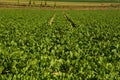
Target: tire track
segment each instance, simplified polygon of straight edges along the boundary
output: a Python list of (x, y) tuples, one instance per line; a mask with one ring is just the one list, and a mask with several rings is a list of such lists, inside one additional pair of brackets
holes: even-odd
[(72, 19), (68, 17), (68, 15), (64, 13), (64, 15), (68, 22), (70, 23), (71, 27), (75, 28), (76, 26), (76, 25)]
[(51, 26), (53, 23), (54, 19), (56, 15), (55, 13), (50, 19), (48, 22), (48, 26), (49, 24)]

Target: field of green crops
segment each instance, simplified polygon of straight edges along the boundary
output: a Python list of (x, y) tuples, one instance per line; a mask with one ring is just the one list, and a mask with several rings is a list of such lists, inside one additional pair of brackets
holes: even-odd
[(0, 9), (0, 80), (120, 80), (120, 10), (94, 10), (88, 11), (82, 10), (78, 11), (72, 10), (74, 11), (50, 10), (44, 10), (16, 9)]

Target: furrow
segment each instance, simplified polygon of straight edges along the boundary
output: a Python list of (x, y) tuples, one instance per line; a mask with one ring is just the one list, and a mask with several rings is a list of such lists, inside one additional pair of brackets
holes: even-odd
[(72, 27), (76, 27), (76, 25), (73, 21), (73, 20), (69, 18), (65, 13), (64, 15), (67, 20), (68, 22), (69, 20), (69, 22)]
[(56, 15), (54, 14), (50, 19), (48, 22), (49, 25), (53, 25), (52, 24)]

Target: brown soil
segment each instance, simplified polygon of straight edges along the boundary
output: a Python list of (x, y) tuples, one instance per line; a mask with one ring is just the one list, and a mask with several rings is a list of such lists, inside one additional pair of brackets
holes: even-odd
[(48, 22), (49, 25), (52, 25), (53, 22), (55, 17), (55, 13), (50, 19)]
[(10, 9), (12, 8), (13, 10), (13, 8), (18, 9), (38, 9), (51, 10), (120, 10), (120, 4), (104, 5), (106, 4), (102, 5), (97, 5), (99, 6), (95, 5), (91, 6), (92, 5), (87, 4), (89, 5), (83, 5), (79, 6), (77, 5), (73, 5), (69, 6), (71, 5), (58, 6), (54, 7), (55, 6), (44, 6), (36, 5), (32, 6), (34, 5), (31, 6), (23, 4), (19, 5), (13, 4), (0, 4), (0, 9), (7, 9), (5, 8)]

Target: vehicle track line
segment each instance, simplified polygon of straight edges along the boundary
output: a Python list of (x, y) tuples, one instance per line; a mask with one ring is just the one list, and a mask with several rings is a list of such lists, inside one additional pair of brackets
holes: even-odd
[(51, 26), (53, 22), (56, 15), (55, 13), (50, 19), (48, 22), (49, 25)]
[(70, 24), (73, 28), (77, 26), (76, 25), (73, 21), (73, 20), (69, 18), (67, 14), (64, 14), (64, 15), (67, 20), (67, 22), (68, 20)]

